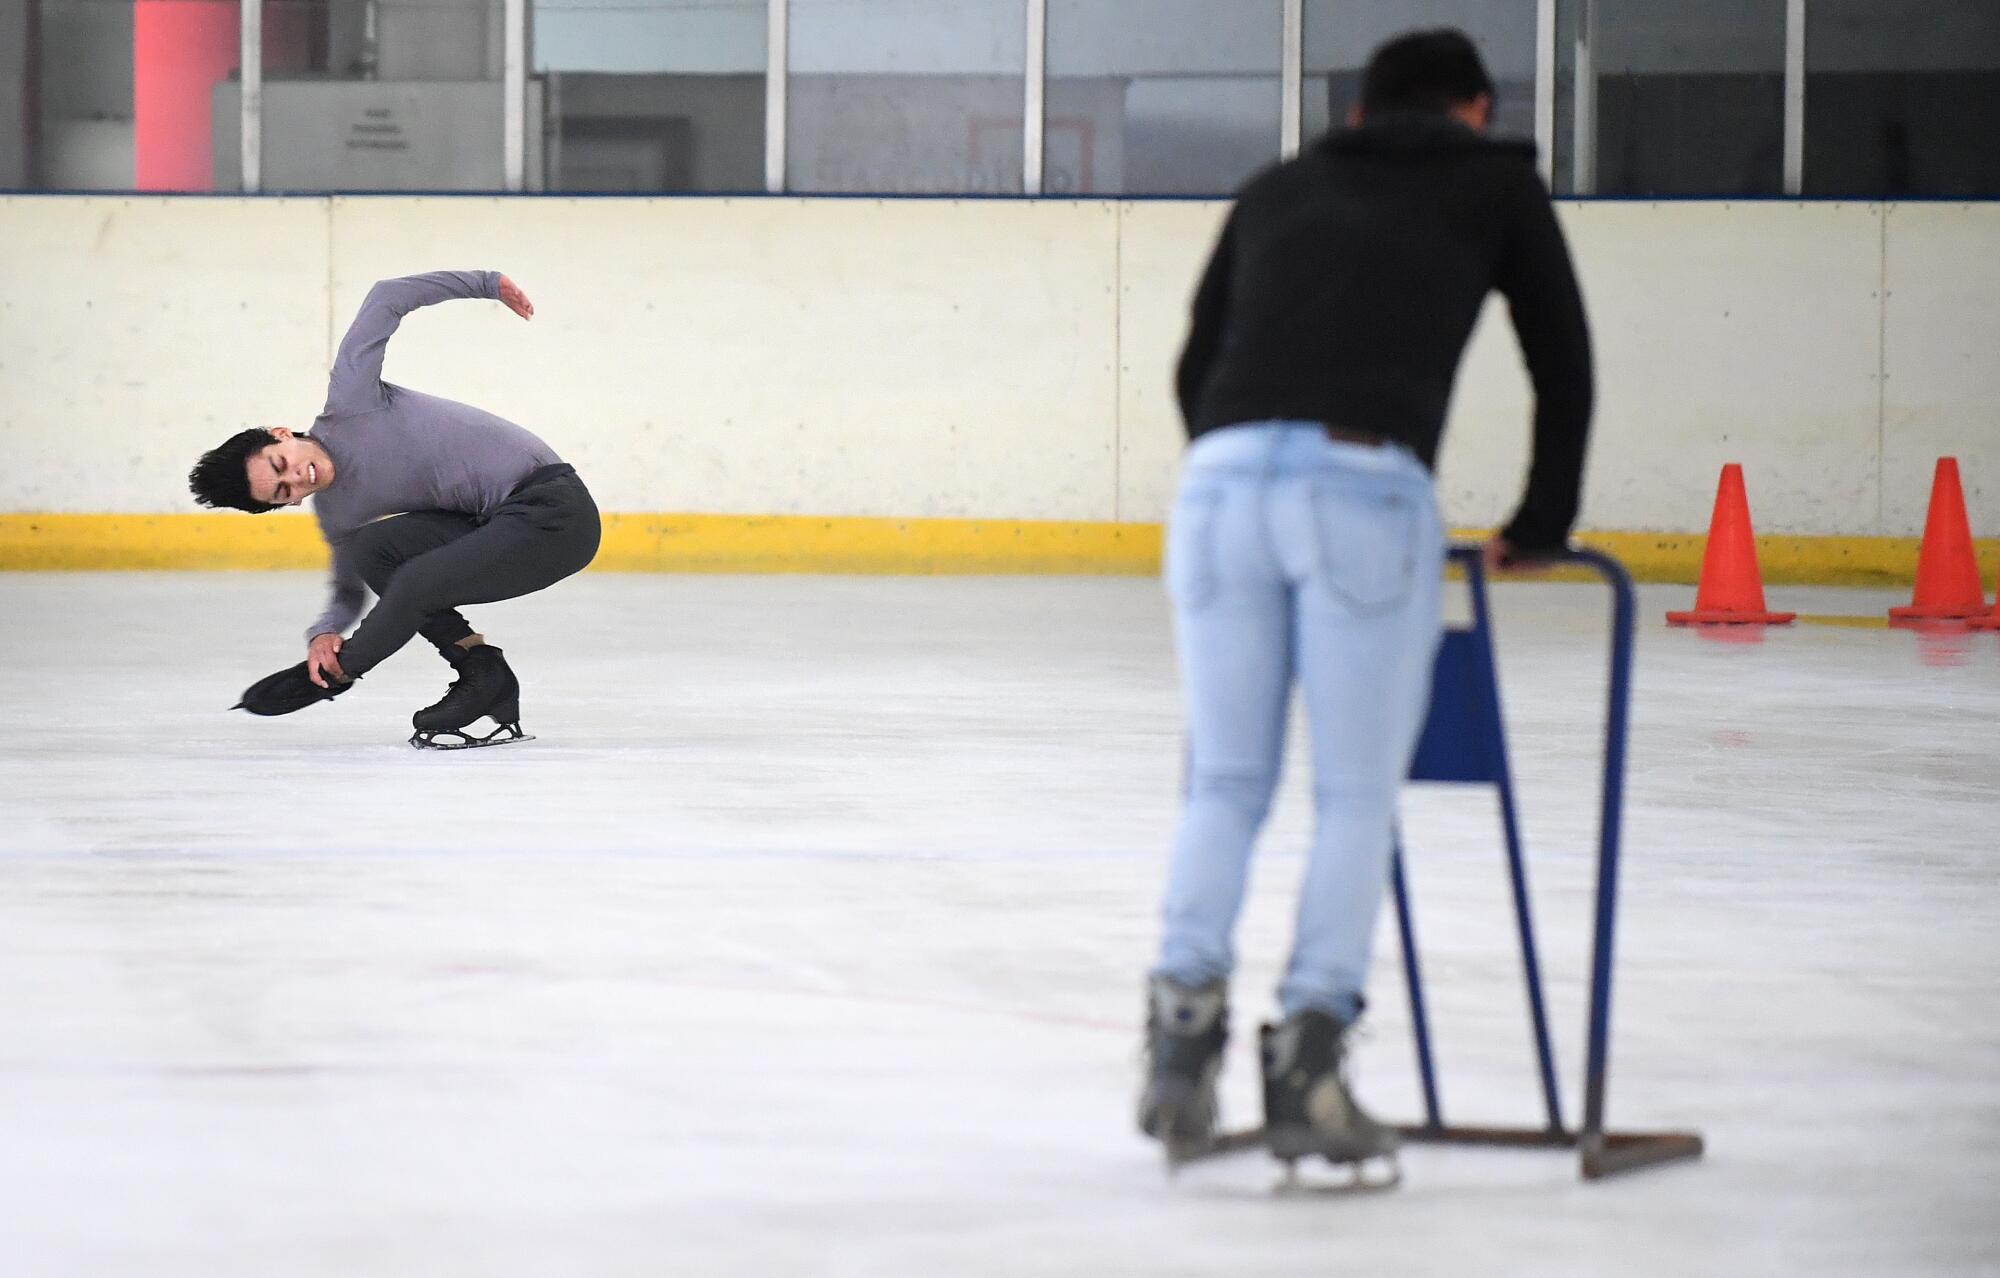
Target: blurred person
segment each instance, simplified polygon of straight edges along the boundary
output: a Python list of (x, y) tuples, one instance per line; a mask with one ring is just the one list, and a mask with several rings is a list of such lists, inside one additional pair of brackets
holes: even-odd
[[(458, 675), (443, 698), (413, 715), (413, 744), (450, 749), (520, 740), (519, 684), (501, 649), (479, 635), (457, 609), (535, 592), (581, 570), (594, 558), (600, 539), (599, 513), (581, 478), (536, 434), (484, 410), (388, 383), (381, 376), (386, 347), (406, 314), (451, 299), (495, 299), (526, 320), (534, 307), (515, 283), (497, 272), (443, 271), (378, 282), (369, 292), (335, 355), (325, 407), (308, 432), (280, 428), (243, 430), (203, 456), (190, 473), (190, 487), (200, 504), (261, 513), (311, 501), (332, 558), (332, 599), (306, 632), (307, 660), (252, 685), (239, 705), (257, 714), (283, 714), (337, 696), (419, 633), (437, 649)], [(362, 614), (369, 588), (379, 597), (350, 638), (342, 637)], [(483, 716), (496, 726), (482, 737), (465, 730)]]
[(1265, 1122), (1255, 1141), (1287, 1161), (1314, 1155), (1357, 1166), (1395, 1154), (1397, 1134), (1358, 1106), (1343, 1077), (1350, 1032), (1361, 1015), (1376, 917), (1388, 876), (1398, 795), (1426, 715), (1438, 643), (1444, 534), (1431, 476), (1458, 363), (1489, 291), (1505, 296), (1536, 393), (1532, 463), (1519, 510), (1485, 547), (1496, 570), (1561, 550), (1576, 515), (1593, 394), (1591, 345), (1573, 268), (1530, 142), (1488, 137), (1494, 86), (1471, 40), (1454, 29), (1400, 35), (1374, 52), (1348, 124), (1252, 179), (1240, 191), (1195, 294), (1176, 387), (1190, 442), (1167, 536), (1166, 570), (1189, 720), (1184, 807), (1167, 874), (1162, 944), (1148, 984), (1147, 1066), (1138, 1124), (1177, 1160), (1236, 1146), (1216, 1138), (1216, 1079), (1228, 1034), (1228, 987), (1249, 856), (1276, 787), (1292, 685), (1299, 684), (1311, 734), (1316, 825), (1298, 898), (1293, 952), (1277, 994), (1284, 1018), (1260, 1031)]

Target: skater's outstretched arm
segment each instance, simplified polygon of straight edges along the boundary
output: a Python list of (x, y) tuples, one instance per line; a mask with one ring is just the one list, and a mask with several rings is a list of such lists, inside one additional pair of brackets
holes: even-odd
[(331, 369), (326, 412), (330, 414), (367, 412), (382, 403), (381, 375), (387, 344), (406, 314), (421, 307), (453, 299), (498, 299), (524, 319), (532, 317), (534, 307), (514, 283), (496, 271), (440, 271), (377, 282), (369, 291), (340, 346)]
[(315, 683), (324, 686), (319, 670), (330, 665), (336, 674), (345, 674), (338, 667), (336, 655), (341, 645), (340, 637), (359, 618), (366, 601), (366, 585), (343, 548), (336, 546), (333, 550), (329, 603), (326, 609), (307, 629), (309, 673)]
[(1530, 556), (1561, 549), (1576, 518), (1594, 396), (1593, 360), (1585, 311), (1571, 260), (1546, 186), (1524, 165), (1510, 213), (1511, 231), (1497, 284), (1508, 304), (1536, 397), (1532, 460), (1522, 504), (1500, 535), (1501, 545), (1489, 550), (1489, 562), (1497, 565), (1512, 551)]

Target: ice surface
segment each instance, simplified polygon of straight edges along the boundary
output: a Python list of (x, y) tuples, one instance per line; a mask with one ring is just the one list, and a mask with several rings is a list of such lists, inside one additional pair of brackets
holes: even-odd
[[(337, 702), (269, 722), (223, 711), (247, 682), (293, 660), (320, 587), (305, 575), (0, 575), (0, 1274), (15, 1276), (620, 1275), (2000, 1274), (2000, 638), (1798, 626), (1731, 643), (1660, 623), (1687, 590), (1644, 593), (1610, 1110), (1617, 1125), (1701, 1127), (1706, 1160), (1586, 1187), (1565, 1154), (1413, 1149), (1398, 1193), (1352, 1201), (1273, 1201), (1262, 1162), (1209, 1165), (1170, 1185), (1130, 1123), (1140, 998), (1178, 772), (1178, 707), (1160, 591), (1151, 581), (585, 577), (528, 600), (470, 611), (521, 671), (529, 745), (450, 755), (409, 750), (407, 714), (443, 689), (446, 667), (414, 646)], [(1601, 590), (1544, 584), (1499, 591), (1503, 675), (1571, 1119), (1575, 1119), (1604, 622)], [(1405, 806), (1448, 1116), (1529, 1122), (1535, 1099), (1490, 796), (1421, 788)], [(1246, 916), (1226, 1101), (1236, 1117), (1255, 1115), (1251, 1039), (1282, 956), (1307, 813), (1296, 773), (1288, 780)], [(1413, 1117), (1418, 1100), (1388, 928), (1357, 1083), (1380, 1111)], [(1774, 606), (1880, 615), (1887, 593), (1772, 591)]]

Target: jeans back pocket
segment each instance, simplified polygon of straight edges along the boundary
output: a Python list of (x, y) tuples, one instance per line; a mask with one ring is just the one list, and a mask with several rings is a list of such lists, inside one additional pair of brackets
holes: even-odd
[(1419, 502), (1407, 493), (1366, 491), (1349, 486), (1314, 486), (1310, 500), (1316, 550), (1318, 585), (1331, 600), (1356, 614), (1371, 615), (1394, 611), (1409, 599), (1416, 573)]

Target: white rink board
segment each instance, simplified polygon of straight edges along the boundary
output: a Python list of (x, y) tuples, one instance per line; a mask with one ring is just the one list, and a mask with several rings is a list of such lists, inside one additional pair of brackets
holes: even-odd
[[(1217, 202), (950, 200), (351, 197), (323, 200), (0, 198), (0, 272), (17, 285), (0, 308), (0, 511), (156, 513), (189, 509), (183, 478), (194, 456), (234, 428), (308, 422), (321, 403), (326, 357), (369, 283), (387, 273), (488, 265), (515, 275), (540, 308), (526, 327), (495, 305), (450, 304), (412, 316), (390, 349), (392, 379), (485, 405), (544, 434), (586, 473), (607, 511), (1156, 521), (1169, 504), (1181, 440), (1171, 383), (1194, 283), (1227, 206)], [(1991, 479), (2000, 312), (1992, 306), (2000, 205), (1593, 202), (1563, 206), (1596, 332), (1602, 393), (1583, 521), (1591, 529), (1701, 531), (1721, 463), (1744, 462), (1759, 530), (1791, 534), (1910, 535), (1920, 530), (1934, 457), (1961, 457), (1976, 533), (2000, 528), (2000, 484)], [(1461, 525), (1495, 522), (1512, 510), (1527, 455), (1529, 394), (1502, 305), (1490, 305), (1462, 369), (1439, 475), (1448, 518)], [(80, 435), (126, 434), (112, 465), (78, 457)]]
[(1799, 534), (1884, 534), (1917, 531), (1916, 527), (1884, 527), (1874, 517), (1880, 479), (1878, 388), (1881, 336), (1879, 206), (1833, 203), (1606, 203), (1577, 206), (1565, 220), (1590, 305), (1601, 387), (1583, 520), (1587, 527), (1705, 530), (1722, 464), (1743, 463), (1759, 532)]
[(318, 199), (14, 198), (0, 201), (0, 510), (145, 513), (192, 509), (184, 477), (202, 450), (249, 426), (307, 425), (324, 403), (329, 309), (327, 205)]
[(1927, 203), (1894, 205), (1888, 211), (1886, 379), (1884, 393), (1884, 523), (1921, 528), (1936, 457), (1958, 452), (1970, 520), (1976, 535), (2000, 532), (2000, 204)]
[(589, 479), (601, 508), (613, 510), (1111, 520), (1116, 244), (1113, 206), (1094, 203), (719, 199), (384, 200), (342, 197), (334, 204), (335, 309), (347, 314), (376, 279), (441, 265), (490, 266), (515, 276), (538, 307), (531, 326), (496, 324), (476, 306), (437, 306), (408, 321), (392, 348), (390, 378), (480, 403), (540, 432)]
[(1176, 364), (1188, 329), (1191, 303), (1200, 272), (1220, 233), (1229, 206), (1215, 201), (1141, 201), (1125, 204), (1120, 211), (1120, 453), (1119, 509), (1124, 520), (1161, 519), (1171, 504), (1180, 456), (1187, 442), (1175, 391)]

